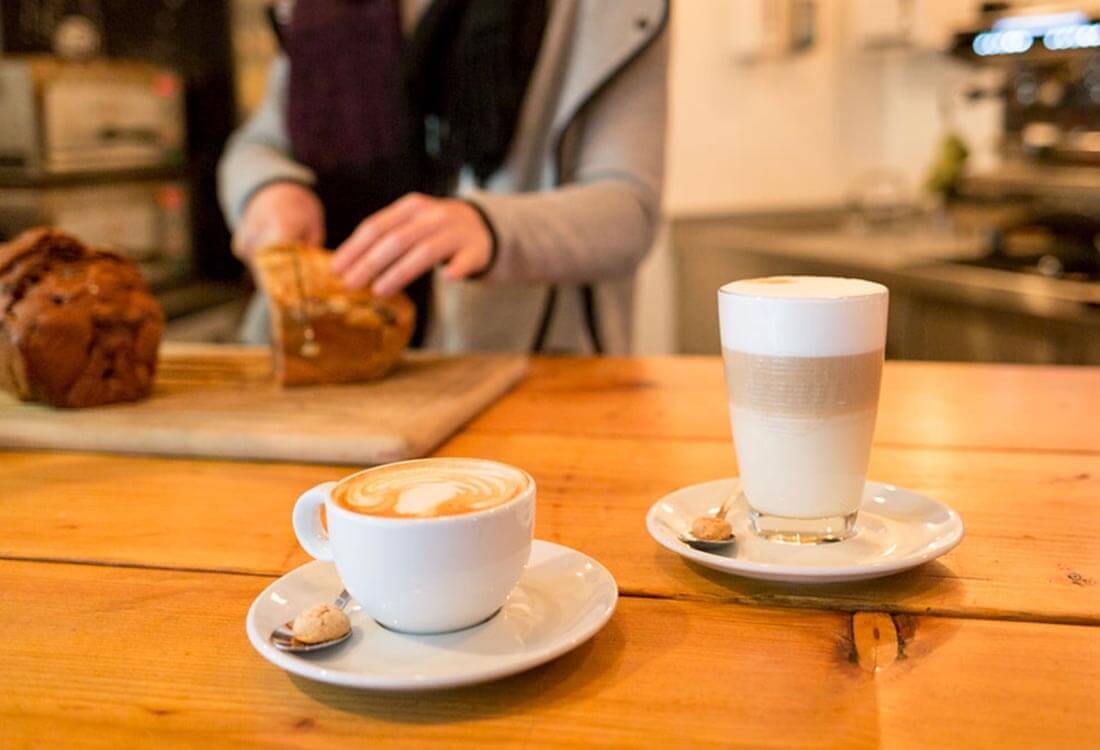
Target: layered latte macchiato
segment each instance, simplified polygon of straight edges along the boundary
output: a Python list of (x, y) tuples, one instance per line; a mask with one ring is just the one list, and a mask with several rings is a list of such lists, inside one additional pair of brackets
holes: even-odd
[(392, 464), (351, 476), (337, 485), (332, 494), (334, 502), (348, 510), (368, 515), (401, 518), (427, 518), (467, 514), (485, 510), (509, 502), (526, 489), (529, 481), (526, 474), (507, 465), (485, 460), (456, 458)]
[(723, 287), (719, 294), (721, 329), (731, 421), (743, 488), (758, 533), (787, 541), (819, 541), (843, 538), (852, 531), (861, 499), (877, 407), (886, 327), (887, 289), (879, 284), (853, 279), (817, 277), (775, 277), (734, 282)]

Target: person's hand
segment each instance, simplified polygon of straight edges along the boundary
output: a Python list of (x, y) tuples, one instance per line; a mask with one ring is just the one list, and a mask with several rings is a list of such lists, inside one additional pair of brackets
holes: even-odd
[(435, 198), (416, 193), (410, 193), (364, 220), (332, 256), (332, 269), (341, 276), (348, 287), (356, 289), (370, 284), (372, 292), (381, 296), (389, 296), (400, 291), (411, 282), (440, 263), (446, 261), (445, 274), (451, 280), (463, 278), (482, 270), (489, 264), (492, 252), (492, 235), (478, 211), (461, 200)]
[(262, 188), (253, 195), (246, 207), (240, 224), (233, 238), (233, 253), (248, 265), (257, 251), (266, 245), (283, 242), (299, 242), (320, 246), (324, 241), (325, 227), (323, 206), (315, 193), (301, 185), (289, 182), (276, 182)]

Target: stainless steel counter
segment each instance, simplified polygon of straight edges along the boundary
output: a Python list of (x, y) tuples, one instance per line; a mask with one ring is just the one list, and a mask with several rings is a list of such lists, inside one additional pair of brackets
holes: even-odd
[(671, 239), (678, 277), (678, 328), (680, 349), (692, 353), (713, 353), (719, 349), (715, 295), (716, 286), (733, 279), (776, 274), (811, 274), (856, 276), (881, 282), (891, 288), (891, 321), (887, 354), (893, 358), (1058, 363), (1100, 363), (1100, 283), (1053, 279), (1036, 275), (961, 265), (953, 261), (979, 258), (985, 251), (985, 240), (979, 233), (935, 228), (927, 221), (900, 222), (881, 229), (860, 227), (839, 209), (676, 219), (672, 223)]

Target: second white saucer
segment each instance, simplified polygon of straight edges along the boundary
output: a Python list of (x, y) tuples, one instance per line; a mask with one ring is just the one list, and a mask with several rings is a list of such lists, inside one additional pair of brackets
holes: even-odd
[(787, 544), (763, 539), (752, 531), (748, 508), (743, 499), (735, 503), (728, 516), (736, 538), (736, 544), (720, 552), (703, 552), (687, 546), (678, 538), (698, 516), (715, 512), (724, 498), (734, 490), (736, 479), (722, 479), (682, 488), (664, 497), (652, 506), (647, 515), (647, 528), (656, 541), (672, 551), (703, 566), (745, 577), (776, 581), (811, 583), (861, 580), (886, 576), (920, 565), (944, 554), (959, 544), (964, 534), (963, 524), (957, 513), (941, 502), (907, 489), (871, 481), (866, 482), (855, 535), (841, 542), (812, 545)]

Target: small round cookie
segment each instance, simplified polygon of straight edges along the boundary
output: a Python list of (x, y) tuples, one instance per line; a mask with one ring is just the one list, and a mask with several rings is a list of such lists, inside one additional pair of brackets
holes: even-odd
[(347, 615), (342, 611), (329, 604), (318, 604), (303, 611), (293, 621), (292, 628), (295, 639), (304, 643), (312, 644), (330, 640), (340, 637), (350, 630), (350, 621)]
[(732, 535), (732, 527), (728, 521), (710, 516), (704, 516), (696, 519), (692, 526), (692, 534), (696, 539), (711, 541), (718, 541), (729, 539)]

